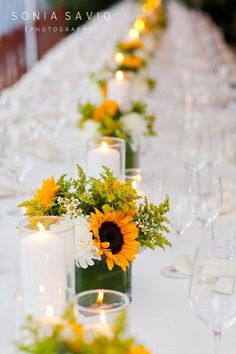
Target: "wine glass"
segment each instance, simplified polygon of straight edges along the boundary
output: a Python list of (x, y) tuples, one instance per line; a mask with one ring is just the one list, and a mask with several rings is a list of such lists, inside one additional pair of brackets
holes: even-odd
[[(170, 210), (168, 214), (168, 218), (171, 226), (175, 231), (177, 236), (177, 239), (180, 240), (183, 234), (191, 225), (193, 221), (194, 217), (191, 212), (189, 206), (189, 197), (191, 193), (191, 187), (192, 173), (183, 168), (173, 167), (164, 170), (162, 181), (161, 190), (161, 198), (163, 199), (164, 195), (168, 195), (170, 199)], [(186, 278), (186, 274), (184, 274), (177, 270), (175, 266), (171, 265), (162, 269), (161, 274), (166, 277), (178, 279)]]
[(210, 134), (209, 127), (206, 120), (203, 120), (201, 116), (196, 112), (188, 112), (185, 123), (180, 135), (179, 148), (179, 154), (182, 160), (187, 168), (194, 172), (198, 171), (202, 168), (209, 162), (210, 146)]
[(211, 173), (209, 173), (207, 168), (205, 168), (201, 171), (197, 172), (193, 175), (191, 187), (191, 194), (189, 200), (189, 204), (192, 212), (195, 217), (201, 224), (203, 228), (207, 226), (213, 222), (220, 214), (221, 209), (223, 202), (223, 193), (222, 180), (220, 176), (215, 176)]
[(210, 138), (209, 143), (210, 141), (209, 162), (209, 169), (210, 167), (211, 171), (215, 169), (213, 168), (220, 164), (223, 159), (225, 151), (225, 142), (224, 133), (218, 122), (215, 121), (215, 117), (214, 116), (210, 114), (210, 120), (209, 118), (210, 124)]
[(236, 321), (236, 245), (234, 236), (234, 241), (221, 238), (215, 241), (209, 240), (198, 248), (196, 253), (192, 276), (189, 289), (189, 298), (191, 307), (198, 318), (202, 321), (213, 331), (215, 340), (215, 354), (220, 354), (220, 341), (224, 331), (232, 326)]
[[(24, 184), (24, 179), (25, 177), (33, 167), (34, 163), (32, 157), (19, 150), (17, 151), (10, 149), (8, 149), (5, 153), (3, 160), (3, 166), (8, 173), (13, 179), (15, 181), (16, 195), (18, 196), (22, 194), (23, 193), (27, 193), (27, 189), (25, 185)], [(13, 209), (6, 212), (10, 215), (16, 216), (21, 215), (21, 212), (18, 207)]]

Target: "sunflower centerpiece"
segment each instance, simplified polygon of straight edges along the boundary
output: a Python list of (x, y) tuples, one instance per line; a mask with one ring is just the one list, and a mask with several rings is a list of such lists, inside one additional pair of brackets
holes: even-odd
[(113, 137), (124, 139), (126, 142), (126, 168), (132, 168), (139, 167), (139, 155), (140, 147), (145, 137), (154, 136), (156, 135), (154, 124), (156, 120), (156, 116), (148, 113), (145, 103), (138, 101), (131, 104), (125, 110), (115, 101), (106, 99), (98, 106), (90, 102), (84, 104), (80, 104), (78, 108), (80, 116), (77, 125), (80, 130), (81, 136), (83, 135), (92, 139), (100, 136)]
[(82, 168), (78, 166), (78, 175), (76, 179), (63, 176), (56, 181), (53, 177), (43, 182), (42, 187), (37, 190), (33, 198), (18, 205), (26, 208), (26, 217), (49, 215), (63, 216), (74, 220), (76, 232), (75, 249), (76, 292), (101, 288), (121, 291), (131, 296), (132, 285), (131, 281), (132, 264), (141, 248), (157, 249), (157, 247), (164, 248), (171, 245), (164, 235), (169, 232), (167, 226), (168, 220), (165, 216), (169, 209), (168, 197), (159, 205), (155, 205), (144, 199), (140, 202), (140, 197), (132, 186), (131, 182), (122, 182), (116, 179), (108, 168), (104, 167), (104, 171), (98, 179), (87, 177)]

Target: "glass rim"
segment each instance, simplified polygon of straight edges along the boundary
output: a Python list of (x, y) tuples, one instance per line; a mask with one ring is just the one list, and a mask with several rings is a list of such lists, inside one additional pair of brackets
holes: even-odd
[(77, 295), (75, 297), (75, 301), (76, 309), (82, 312), (85, 311), (90, 314), (99, 315), (99, 310), (100, 309), (94, 309), (81, 305), (78, 304), (78, 300), (85, 296), (90, 295), (99, 294), (100, 290), (101, 291), (105, 294), (113, 294), (119, 296), (124, 300), (123, 304), (116, 308), (107, 309), (106, 308), (105, 313), (116, 313), (125, 310), (128, 306), (130, 304), (130, 300), (128, 296), (124, 293), (115, 290), (105, 289), (96, 289), (92, 290), (89, 290), (81, 292)]
[(18, 230), (21, 232), (27, 232), (25, 231), (33, 232), (39, 232), (39, 230), (35, 230), (28, 228), (27, 227), (28, 224), (30, 220), (35, 220), (40, 219), (39, 222), (47, 219), (63, 221), (65, 223), (64, 227), (60, 230), (48, 230), (46, 229), (45, 231), (53, 233), (61, 233), (69, 231), (74, 230), (75, 226), (75, 223), (71, 220), (64, 217), (54, 216), (36, 216), (32, 217), (29, 217), (22, 220), (18, 223)]
[(128, 179), (133, 179), (138, 175), (136, 174), (140, 174), (141, 178), (143, 176), (145, 178), (150, 178), (154, 176), (154, 173), (151, 171), (145, 170), (142, 168), (136, 167), (138, 168), (131, 168), (125, 169), (125, 178)]
[[(86, 146), (89, 147), (96, 146), (101, 142), (107, 142), (109, 147), (117, 148), (117, 147), (121, 146), (121, 147), (125, 146), (126, 143), (124, 139), (118, 138), (117, 137), (101, 136), (101, 137), (90, 139), (89, 138), (86, 142)], [(110, 141), (111, 143), (108, 142)]]

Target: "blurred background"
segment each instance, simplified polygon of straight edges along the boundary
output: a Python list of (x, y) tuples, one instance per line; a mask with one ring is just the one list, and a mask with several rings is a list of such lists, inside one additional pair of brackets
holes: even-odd
[[(118, 0), (8, 0), (0, 0), (0, 91), (4, 88), (10, 86), (16, 82), (25, 72), (31, 68), (35, 61), (39, 60), (46, 52), (68, 34), (75, 31), (76, 27), (85, 22), (87, 18), (87, 14), (96, 13), (105, 8), (110, 6)], [(236, 0), (181, 0), (189, 6), (209, 13), (214, 20), (222, 29), (226, 40), (232, 47), (236, 47)], [(35, 12), (39, 14), (39, 18), (34, 21), (31, 18), (27, 19), (27, 14)], [(65, 20), (65, 12), (70, 11), (71, 21)], [(52, 13), (56, 13), (56, 19), (51, 18)], [(28, 30), (33, 26), (37, 31)], [(64, 28), (68, 27), (67, 31), (59, 29)], [(55, 30), (48, 30), (53, 27)], [(25, 11), (23, 20), (22, 15)], [(27, 26), (28, 32), (26, 30)]]

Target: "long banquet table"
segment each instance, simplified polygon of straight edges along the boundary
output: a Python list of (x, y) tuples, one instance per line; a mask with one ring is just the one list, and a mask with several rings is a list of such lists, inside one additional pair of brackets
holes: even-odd
[[(86, 78), (90, 72), (101, 69), (113, 54), (115, 42), (126, 33), (137, 11), (135, 2), (127, 0), (111, 8), (111, 20), (105, 21), (101, 15), (99, 22), (95, 19), (87, 25), (87, 31), (82, 29), (65, 39), (54, 48), (27, 74), (13, 87), (4, 91), (0, 99), (0, 122), (17, 125), (20, 120), (30, 121), (37, 114), (37, 119), (48, 120), (46, 102), (52, 103), (54, 115), (60, 105), (60, 114), (67, 121), (57, 141), (64, 155), (62, 159), (51, 161), (39, 160), (27, 177), (28, 184), (33, 188), (40, 185), (42, 179), (52, 175), (56, 176), (68, 171), (70, 164), (67, 150), (80, 142), (80, 137), (74, 125), (77, 116), (76, 109), (78, 99), (85, 100), (89, 98), (85, 86)], [(130, 330), (138, 339), (149, 347), (155, 354), (207, 354), (213, 352), (213, 340), (210, 330), (192, 313), (188, 301), (188, 280), (170, 280), (160, 275), (161, 268), (169, 264), (175, 253), (175, 236), (174, 231), (169, 235), (173, 245), (172, 250), (145, 251), (138, 256), (133, 268), (133, 299), (129, 315)], [(181, 106), (182, 102), (179, 98), (180, 88), (174, 85), (177, 73), (174, 65), (176, 41), (188, 28), (181, 27), (186, 20), (189, 25), (192, 19), (199, 22), (199, 31), (213, 31), (215, 36), (220, 36), (219, 31), (206, 16), (187, 9), (178, 3), (173, 2), (169, 3), (169, 25), (150, 67), (150, 72), (158, 81), (158, 88), (147, 98), (147, 103), (158, 116), (157, 124), (158, 136), (147, 140), (147, 147), (142, 156), (141, 167), (158, 173), (163, 167), (179, 164), (177, 149), (179, 134), (179, 126), (182, 122)], [(20, 217), (11, 216), (6, 212), (26, 197), (0, 198), (0, 213), (3, 217), (0, 222), (0, 354), (9, 354), (14, 352), (11, 342), (14, 337), (14, 297), (17, 289), (18, 271), (18, 234), (17, 227)], [(184, 235), (182, 247), (192, 255), (203, 234), (199, 224), (194, 223)], [(223, 340), (222, 354), (235, 354), (236, 342), (236, 330), (235, 326), (226, 332)], [(227, 233), (227, 222), (236, 216), (236, 212), (232, 211), (221, 216), (220, 221)], [(235, 181), (236, 172), (235, 164), (231, 164), (226, 177)], [(233, 114), (225, 109), (219, 107), (220, 113), (226, 117)], [(221, 46), (225, 45), (221, 38)], [(227, 123), (225, 118), (223, 124)]]

